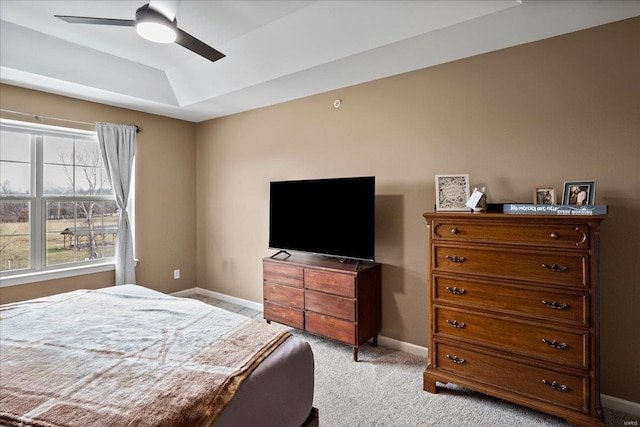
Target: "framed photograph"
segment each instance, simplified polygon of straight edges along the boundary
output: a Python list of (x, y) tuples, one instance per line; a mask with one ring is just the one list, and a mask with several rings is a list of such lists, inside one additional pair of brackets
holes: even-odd
[(436, 195), (436, 211), (467, 211), (471, 210), (465, 205), (470, 196), (469, 174), (453, 174), (451, 175), (435, 175)]
[(562, 205), (573, 205), (577, 206), (594, 205), (595, 197), (595, 188), (596, 182), (592, 180), (593, 181), (568, 181), (564, 183), (563, 201)]
[(551, 205), (556, 204), (556, 197), (555, 188), (546, 186), (544, 187), (535, 187), (533, 193), (533, 204), (546, 204)]

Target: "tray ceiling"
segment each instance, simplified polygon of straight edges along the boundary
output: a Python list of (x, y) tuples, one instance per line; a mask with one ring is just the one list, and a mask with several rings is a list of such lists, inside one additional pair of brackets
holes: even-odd
[(180, 28), (226, 54), (225, 58), (212, 63), (175, 44), (156, 44), (138, 37), (134, 28), (69, 24), (55, 18), (53, 14), (133, 19), (136, 11), (145, 1), (0, 1), (0, 82), (196, 122), (278, 103), (582, 29), (640, 15), (640, 1), (547, 1), (541, 0), (399, 1), (181, 1), (176, 16)]

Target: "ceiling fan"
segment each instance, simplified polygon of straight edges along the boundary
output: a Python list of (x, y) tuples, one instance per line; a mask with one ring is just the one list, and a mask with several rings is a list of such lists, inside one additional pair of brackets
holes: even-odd
[(54, 16), (68, 23), (136, 27), (137, 34), (149, 40), (160, 43), (170, 43), (174, 42), (213, 62), (226, 56), (217, 50), (192, 36), (177, 27), (176, 13), (181, 0), (152, 0), (136, 10), (135, 20), (55, 15)]

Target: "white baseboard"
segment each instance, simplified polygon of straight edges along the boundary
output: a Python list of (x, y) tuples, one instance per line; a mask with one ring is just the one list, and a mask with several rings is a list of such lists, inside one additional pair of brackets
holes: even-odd
[[(259, 311), (263, 310), (262, 304), (197, 287), (173, 293), (172, 295), (177, 296), (183, 296), (195, 293), (201, 295), (211, 297), (228, 302)], [(601, 402), (603, 407), (625, 413), (631, 415), (640, 417), (640, 403), (630, 401), (603, 394), (601, 394)], [(378, 344), (421, 357), (427, 357), (428, 348), (424, 347), (380, 335), (378, 338)]]
[(171, 295), (180, 297), (191, 294), (196, 294), (215, 298), (227, 302), (246, 307), (259, 311), (263, 311), (263, 307), (262, 304), (239, 298), (213, 291), (197, 287), (188, 289), (171, 294)]
[(626, 400), (603, 394), (601, 394), (601, 402), (603, 407), (627, 414), (635, 416), (640, 417), (640, 403), (630, 401)]
[(195, 288), (191, 288), (176, 292), (169, 294), (172, 296), (179, 297), (183, 297), (194, 293), (199, 294), (200, 294), (199, 290), (201, 290), (201, 288), (193, 287)]
[(378, 338), (378, 344), (387, 347), (421, 357), (426, 358), (428, 351), (426, 347), (419, 346), (414, 344), (401, 341), (395, 339), (380, 335)]

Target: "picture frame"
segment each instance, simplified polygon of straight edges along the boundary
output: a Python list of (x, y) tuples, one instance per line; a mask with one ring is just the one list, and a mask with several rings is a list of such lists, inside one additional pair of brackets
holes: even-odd
[(568, 205), (579, 206), (594, 205), (595, 197), (595, 192), (596, 180), (586, 180), (584, 181), (567, 181), (564, 183), (563, 200), (562, 205)]
[(533, 188), (533, 204), (543, 204), (552, 205), (556, 204), (556, 193), (554, 187), (546, 186), (542, 186)]
[(435, 175), (436, 197), (436, 211), (467, 211), (471, 210), (465, 205), (470, 196), (469, 174), (444, 174), (442, 175)]

